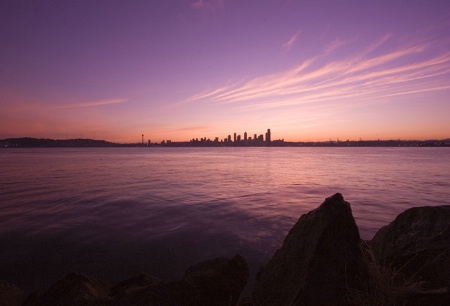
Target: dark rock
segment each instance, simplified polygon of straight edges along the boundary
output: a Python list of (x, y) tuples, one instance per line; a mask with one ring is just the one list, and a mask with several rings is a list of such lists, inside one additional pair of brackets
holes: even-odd
[(37, 306), (39, 302), (39, 294), (37, 292), (33, 292), (29, 294), (23, 303), (22, 306)]
[(442, 289), (434, 290), (421, 291), (408, 295), (405, 299), (404, 304), (410, 306), (426, 306), (430, 305), (437, 306), (446, 306), (450, 305), (450, 292), (449, 288), (440, 288)]
[(171, 306), (178, 306), (191, 305), (202, 306), (217, 305), (232, 306), (236, 305), (240, 295), (246, 284), (249, 276), (249, 268), (244, 258), (237, 254), (233, 259), (219, 258), (202, 262), (187, 269), (185, 273), (184, 278), (180, 281), (164, 282), (150, 275), (141, 275), (121, 283), (111, 289), (111, 296), (113, 300), (110, 305), (117, 306), (123, 306), (127, 305), (140, 306), (154, 306), (158, 305)]
[(192, 288), (188, 286), (185, 282), (179, 281), (172, 282), (159, 282), (144, 286), (138, 285), (137, 288), (133, 288), (129, 287), (125, 293), (113, 297), (113, 299), (109, 305), (112, 306), (172, 306), (197, 305), (194, 299), (193, 300)]
[(25, 297), (24, 293), (20, 288), (13, 284), (11, 284), (3, 280), (0, 280), (0, 306), (16, 306), (21, 305)]
[(244, 257), (237, 255), (231, 259), (221, 258), (202, 262), (188, 269), (185, 273), (183, 280), (194, 289), (199, 305), (222, 305), (226, 306), (231, 305), (236, 305), (241, 293), (245, 286), (249, 277), (249, 269)]
[(401, 274), (404, 278), (419, 282), (423, 282), (423, 288), (428, 289), (450, 288), (450, 205), (445, 206), (429, 207), (418, 207), (409, 209), (399, 215), (393, 222), (379, 230), (370, 243), (377, 261), (382, 265), (390, 268)]
[(120, 298), (120, 296), (128, 295), (134, 291), (138, 291), (145, 288), (161, 284), (162, 280), (154, 276), (147, 274), (139, 274), (112, 287), (110, 295), (111, 297)]
[(139, 274), (112, 287), (110, 295), (112, 299), (111, 306), (126, 306), (130, 305), (137, 306), (141, 305), (144, 306), (150, 306), (165, 305), (169, 306), (176, 305), (184, 305), (188, 295), (182, 294), (183, 290), (173, 290), (178, 287), (171, 284), (175, 282), (169, 283), (149, 274)]
[(36, 305), (43, 306), (89, 306), (104, 305), (106, 297), (108, 293), (108, 287), (101, 282), (91, 277), (76, 273), (71, 273), (61, 280), (57, 282), (46, 291), (43, 296), (37, 299), (38, 300)]
[(350, 204), (344, 201), (343, 196), (338, 193), (327, 199), (316, 209), (302, 216), (290, 231), (283, 244), (266, 266), (258, 278), (253, 296), (254, 305), (339, 305), (347, 303), (346, 297), (348, 290), (358, 290), (367, 277), (367, 273), (363, 262), (359, 232), (352, 214)]
[(246, 297), (244, 298), (240, 301), (239, 306), (254, 306), (254, 305), (250, 297)]

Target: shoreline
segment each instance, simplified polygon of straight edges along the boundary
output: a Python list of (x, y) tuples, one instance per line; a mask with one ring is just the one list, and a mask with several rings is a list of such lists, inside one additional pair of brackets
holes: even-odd
[[(167, 292), (180, 303), (197, 301), (199, 305), (206, 305), (215, 299), (225, 298), (230, 291), (222, 296), (204, 297), (214, 287), (218, 292), (236, 282), (240, 284), (233, 292), (233, 305), (237, 305), (238, 297), (244, 292), (244, 298), (239, 305), (302, 305), (288, 302), (297, 295), (296, 290), (300, 290), (303, 301), (313, 305), (319, 305), (330, 302), (336, 303), (347, 297), (348, 292), (353, 292), (352, 303), (358, 298), (369, 299), (378, 297), (360, 287), (366, 282), (374, 287), (374, 273), (384, 281), (391, 281), (393, 276), (385, 273), (385, 267), (393, 268), (400, 267), (406, 272), (402, 277), (413, 281), (413, 285), (401, 296), (387, 296), (398, 301), (409, 301), (413, 298), (418, 301), (415, 305), (426, 305), (431, 301), (436, 305), (441, 305), (439, 301), (448, 302), (450, 273), (449, 268), (444, 265), (450, 257), (450, 230), (448, 222), (450, 215), (450, 205), (417, 207), (408, 209), (400, 214), (390, 224), (379, 229), (371, 241), (361, 240), (349, 203), (345, 202), (342, 195), (337, 194), (327, 199), (317, 208), (301, 216), (286, 237), (283, 244), (258, 274), (255, 286), (244, 291), (250, 278), (249, 266), (245, 259), (238, 255), (232, 258), (218, 258), (199, 263), (187, 269), (181, 280), (164, 281), (149, 274), (138, 275), (114, 285), (105, 285), (104, 282), (83, 274), (71, 273), (41, 294), (33, 293), (27, 296), (17, 286), (2, 282), (0, 297), (6, 300), (17, 298), (14, 303), (4, 304), (9, 306), (64, 305), (50, 302), (49, 297), (67, 302), (74, 299), (73, 292), (102, 305), (139, 305), (132, 302), (137, 296), (145, 295), (146, 299), (163, 298)], [(347, 278), (354, 273), (357, 280), (350, 289), (331, 286), (328, 291), (324, 286), (323, 280), (341, 282), (342, 273), (330, 273), (349, 260), (352, 264), (353, 272), (344, 270)], [(280, 295), (280, 289), (292, 284), (292, 277), (297, 280), (292, 288), (284, 294)], [(327, 251), (318, 257), (317, 251), (323, 248)], [(379, 287), (377, 294), (385, 294)], [(248, 292), (253, 292), (252, 297), (248, 296)], [(292, 262), (291, 257), (299, 258)], [(392, 282), (391, 286), (399, 286)], [(411, 256), (411, 252), (418, 255)], [(430, 258), (434, 258), (430, 265)], [(440, 271), (437, 275), (434, 271)]]
[(150, 148), (157, 147), (167, 147), (171, 148), (178, 147), (450, 147), (450, 139), (436, 140), (352, 140), (341, 141), (339, 140), (334, 141), (300, 142), (289, 142), (282, 140), (274, 140), (269, 142), (261, 141), (256, 141), (220, 142), (208, 140), (201, 141), (179, 142), (163, 141), (160, 143), (127, 143), (129, 144), (116, 143), (103, 140), (85, 139), (72, 139), (60, 140), (37, 138), (24, 137), (20, 138), (11, 138), (0, 140), (0, 148), (61, 148), (84, 147), (146, 147)]

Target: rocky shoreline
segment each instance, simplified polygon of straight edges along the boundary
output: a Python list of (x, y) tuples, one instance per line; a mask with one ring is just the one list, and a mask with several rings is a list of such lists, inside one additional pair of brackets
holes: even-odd
[(258, 273), (255, 287), (251, 296), (240, 297), (250, 277), (248, 264), (242, 256), (237, 255), (232, 258), (218, 258), (202, 262), (187, 269), (181, 280), (165, 281), (148, 274), (140, 274), (114, 285), (107, 284), (87, 275), (72, 273), (54, 284), (43, 294), (32, 293), (26, 296), (20, 288), (5, 281), (0, 281), (0, 306), (77, 306), (81, 305), (98, 306), (154, 305), (225, 305), (255, 306), (276, 305), (450, 305), (450, 206), (422, 207), (411, 208), (402, 213), (390, 224), (380, 229), (371, 241), (361, 241), (359, 230), (353, 217), (350, 205), (338, 192), (324, 201), (319, 207), (300, 217), (270, 261)]

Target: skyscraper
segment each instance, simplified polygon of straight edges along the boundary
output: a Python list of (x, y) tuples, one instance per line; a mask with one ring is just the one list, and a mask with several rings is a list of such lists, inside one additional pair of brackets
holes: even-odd
[(271, 141), (271, 133), (270, 129), (267, 129), (266, 138), (266, 142), (270, 143)]

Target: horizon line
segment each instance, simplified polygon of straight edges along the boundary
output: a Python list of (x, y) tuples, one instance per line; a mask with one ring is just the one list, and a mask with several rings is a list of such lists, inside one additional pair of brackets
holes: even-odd
[[(404, 142), (414, 142), (443, 141), (450, 141), (450, 137), (448, 138), (440, 139), (434, 138), (436, 139), (431, 138), (422, 140), (418, 139), (403, 139), (399, 138), (395, 139), (392, 138), (388, 139), (361, 139), (363, 138), (355, 139), (348, 139), (342, 140), (338, 138), (334, 140), (330, 138), (329, 140), (318, 140), (314, 141), (310, 140), (285, 141), (284, 138), (280, 139), (272, 140), (268, 141), (272, 143), (274, 142), (295, 143), (334, 143), (357, 142), (387, 142), (391, 141)], [(105, 142), (115, 144), (121, 144), (125, 145), (132, 144), (142, 144), (142, 141), (134, 142), (117, 142), (111, 141), (104, 139), (82, 138), (65, 138), (67, 139), (49, 138), (41, 137), (41, 138), (26, 136), (22, 137), (12, 137), (1, 139), (0, 138), (0, 142), (4, 142), (9, 140), (20, 139), (33, 139), (40, 140), (59, 141), (82, 140), (86, 140), (100, 142)], [(167, 143), (168, 140), (170, 144), (171, 143), (191, 143), (193, 139), (197, 139), (199, 138), (193, 138), (189, 140), (179, 141), (172, 141), (169, 139), (165, 139), (159, 142), (149, 142), (153, 145), (156, 144)], [(235, 141), (231, 141), (231, 143), (241, 143), (246, 141), (242, 139)], [(215, 141), (205, 137), (205, 142), (213, 142)], [(227, 143), (220, 140), (219, 139), (218, 143)], [(264, 140), (261, 142), (269, 142)], [(199, 139), (197, 142), (201, 142)], [(249, 140), (253, 141), (254, 139)]]

